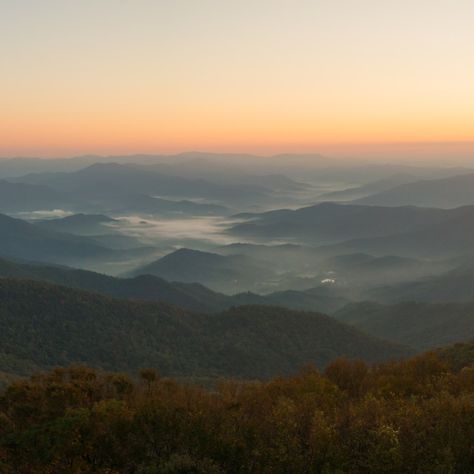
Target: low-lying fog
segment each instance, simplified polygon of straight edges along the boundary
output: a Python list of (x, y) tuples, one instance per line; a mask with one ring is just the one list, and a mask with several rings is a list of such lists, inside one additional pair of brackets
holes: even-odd
[[(218, 291), (234, 293), (248, 290), (262, 294), (274, 291), (321, 288), (324, 294), (339, 299), (343, 289), (345, 297), (365, 298), (369, 288), (407, 282), (448, 271), (463, 263), (458, 260), (464, 254), (471, 255), (472, 243), (466, 236), (474, 213), (467, 208), (457, 211), (456, 206), (474, 203), (473, 170), (371, 166), (322, 168), (301, 174), (297, 183), (293, 174), (279, 176), (271, 166), (272, 174), (260, 175), (226, 170), (214, 163), (177, 163), (170, 178), (162, 170), (145, 165), (123, 166), (112, 162), (111, 166), (89, 166), (80, 171), (53, 175), (47, 173), (24, 177), (3, 185), (7, 193), (16, 193), (18, 204), (8, 214), (37, 223), (45, 229), (73, 234), (84, 239), (65, 239), (65, 246), (73, 249), (72, 256), (54, 255), (57, 236), (45, 233), (39, 236), (52, 240), (49, 249), (53, 262), (120, 276), (148, 272), (171, 281), (198, 282)], [(31, 260), (45, 258), (41, 247), (36, 254), (25, 252)], [(29, 200), (22, 201), (24, 192), (31, 187)], [(7, 243), (16, 252), (16, 240), (10, 239)], [(446, 197), (446, 179), (450, 187), (450, 201)], [(82, 214), (69, 220), (63, 218), (73, 214)], [(172, 253), (170, 257), (158, 263), (159, 258)], [(189, 250), (173, 253), (182, 247)], [(452, 218), (446, 210), (452, 208)]]
[(137, 215), (128, 215), (114, 218), (118, 221), (106, 224), (112, 228), (117, 229), (124, 234), (137, 238), (142, 242), (147, 245), (163, 247), (170, 246), (175, 248), (184, 247), (189, 247), (211, 248), (216, 245), (225, 245), (234, 242), (235, 238), (226, 234), (225, 229), (233, 222), (238, 221), (220, 217), (161, 218), (149, 216), (145, 217)]
[(61, 218), (69, 216), (74, 214), (74, 212), (61, 209), (51, 209), (47, 210), (42, 210), (30, 211), (14, 213), (12, 214), (19, 218), (33, 221), (36, 220), (50, 219)]

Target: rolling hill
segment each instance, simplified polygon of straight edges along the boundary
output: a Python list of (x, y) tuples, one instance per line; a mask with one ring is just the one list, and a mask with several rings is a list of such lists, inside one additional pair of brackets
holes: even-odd
[(132, 194), (116, 193), (106, 194), (104, 193), (97, 197), (94, 202), (96, 206), (108, 209), (111, 214), (124, 214), (131, 213), (162, 216), (202, 216), (225, 215), (233, 213), (229, 208), (221, 205), (209, 203), (198, 202), (190, 200), (174, 200), (161, 198), (144, 194)]
[(128, 164), (108, 163), (97, 163), (79, 170), (68, 173), (40, 173), (27, 175), (10, 180), (17, 182), (47, 185), (60, 191), (65, 191), (86, 200), (104, 195), (128, 195), (137, 194), (161, 197), (184, 198), (202, 198), (222, 202), (258, 199), (264, 197), (267, 189), (253, 185), (229, 185), (219, 184), (203, 179), (189, 179), (160, 173), (147, 168)]
[(289, 193), (293, 192), (297, 192), (309, 189), (309, 187), (306, 183), (297, 182), (282, 174), (263, 174), (259, 173), (252, 174), (239, 167), (237, 163), (231, 163), (222, 160), (216, 161), (210, 160), (205, 156), (164, 163), (158, 163), (151, 165), (140, 165), (160, 173), (191, 179), (204, 179), (228, 185), (247, 185), (256, 186), (270, 190)]
[(327, 201), (333, 202), (346, 201), (350, 201), (363, 198), (378, 193), (388, 190), (400, 185), (409, 183), (419, 181), (419, 177), (415, 175), (407, 173), (398, 173), (387, 177), (358, 186), (336, 191), (324, 193), (318, 196), (318, 200), (322, 202)]
[(423, 180), (400, 185), (388, 190), (382, 191), (355, 201), (356, 204), (386, 206), (402, 206), (409, 205), (426, 207), (451, 208), (474, 204), (474, 174), (470, 173), (441, 179), (427, 180)]
[(472, 367), (474, 364), (474, 341), (470, 341), (463, 343), (458, 343), (451, 346), (445, 347), (438, 350), (437, 354), (445, 361), (455, 370), (459, 371), (466, 367)]
[[(32, 364), (42, 368), (80, 363), (109, 370), (135, 371), (142, 367), (157, 367), (163, 375), (263, 378), (294, 372), (304, 365), (311, 363), (321, 366), (342, 355), (374, 362), (408, 355), (410, 350), (366, 335), (329, 317), (316, 313), (297, 312), (274, 307), (246, 306), (211, 315), (188, 312), (165, 304), (117, 300), (99, 295), (39, 282), (8, 280), (0, 280), (0, 333), (1, 361), (13, 360), (17, 363)], [(0, 371), (11, 373), (11, 366), (0, 366)]]
[(452, 270), (435, 275), (415, 280), (411, 280), (402, 282), (388, 286), (377, 286), (367, 293), (368, 297), (377, 301), (389, 303), (404, 301), (435, 302), (464, 302), (474, 300), (474, 263), (469, 260), (462, 265)]
[(214, 290), (232, 293), (243, 291), (257, 287), (258, 283), (273, 276), (273, 273), (265, 263), (243, 255), (237, 255), (225, 256), (213, 253), (181, 248), (151, 263), (136, 269), (131, 273), (132, 276), (148, 274), (158, 276), (170, 281), (193, 282), (198, 282), (207, 286)]
[(90, 237), (90, 240), (97, 244), (111, 249), (124, 250), (138, 249), (144, 246), (144, 243), (134, 236), (124, 234), (120, 230), (118, 220), (101, 214), (84, 214), (80, 213), (71, 215), (66, 217), (33, 221), (34, 224), (42, 228), (64, 233)]
[(64, 193), (44, 185), (34, 185), (18, 183), (11, 183), (4, 180), (0, 180), (0, 212), (11, 213), (61, 208), (64, 209), (74, 208), (77, 204), (75, 200)]
[(434, 303), (404, 302), (392, 305), (384, 305), (376, 303), (366, 302), (350, 304), (333, 314), (338, 319), (374, 336), (386, 339), (396, 343), (408, 345), (420, 351), (474, 339), (474, 303)]
[(71, 288), (81, 289), (114, 297), (164, 302), (176, 305), (189, 310), (207, 312), (216, 312), (237, 304), (231, 297), (214, 292), (201, 285), (193, 283), (171, 283), (155, 276), (144, 275), (128, 279), (123, 279), (90, 271), (57, 266), (34, 263), (22, 263), (4, 260), (0, 259), (0, 278), (15, 279), (26, 279), (59, 284)]
[(105, 215), (95, 214), (86, 214), (80, 213), (64, 217), (45, 220), (35, 222), (35, 224), (43, 228), (55, 231), (69, 233), (79, 235), (96, 235), (111, 232), (110, 228), (106, 227), (106, 225), (117, 221), (116, 220)]
[(84, 259), (105, 258), (112, 255), (111, 250), (101, 246), (86, 237), (82, 237), (41, 228), (41, 227), (24, 221), (0, 214), (0, 256), (10, 258), (59, 263), (72, 262)]
[(412, 207), (387, 207), (356, 205), (348, 205), (332, 203), (324, 203), (302, 208), (295, 210), (279, 210), (258, 214), (245, 214), (237, 216), (248, 221), (231, 226), (229, 233), (233, 235), (271, 240), (286, 239), (314, 244), (357, 239), (379, 237), (424, 229), (446, 221), (456, 215), (455, 210), (428, 209)]
[(0, 259), (0, 278), (28, 279), (58, 284), (71, 288), (81, 289), (114, 297), (152, 301), (159, 301), (175, 305), (191, 311), (208, 312), (218, 312), (236, 306), (254, 304), (286, 307), (292, 309), (323, 312), (331, 312), (341, 308), (347, 301), (344, 296), (335, 291), (325, 288), (315, 288), (305, 291), (281, 291), (263, 295), (248, 292), (231, 295), (216, 292), (198, 283), (170, 282), (158, 277), (150, 275), (143, 275), (132, 278), (119, 278), (90, 271), (35, 263), (21, 263)]
[(319, 250), (333, 254), (360, 252), (368, 253), (376, 256), (395, 255), (408, 257), (441, 259), (465, 255), (474, 255), (474, 207), (466, 206), (446, 211), (438, 212), (447, 212), (442, 220), (425, 226), (424, 228), (408, 231), (404, 228), (399, 228), (404, 231), (389, 235), (370, 238), (355, 239), (331, 246)]

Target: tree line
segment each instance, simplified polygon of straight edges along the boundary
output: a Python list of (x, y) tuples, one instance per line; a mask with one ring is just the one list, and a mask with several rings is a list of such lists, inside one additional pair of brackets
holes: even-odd
[(452, 368), (448, 361), (436, 353), (427, 353), (412, 359), (369, 366), (360, 361), (338, 359), (321, 372), (310, 366), (293, 377), (279, 378), (266, 382), (219, 381), (210, 389), (162, 377), (154, 369), (145, 369), (135, 378), (119, 373), (108, 373), (82, 366), (59, 368), (11, 383), (0, 395), (0, 470), (1, 474), (120, 473), (152, 474), (157, 473), (302, 473), (472, 473), (474, 468), (474, 365)]

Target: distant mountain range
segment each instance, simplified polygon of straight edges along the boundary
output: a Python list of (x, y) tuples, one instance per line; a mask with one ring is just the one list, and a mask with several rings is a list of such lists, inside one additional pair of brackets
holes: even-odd
[(386, 207), (325, 203), (296, 210), (281, 210), (258, 214), (244, 214), (239, 217), (248, 221), (231, 226), (228, 231), (232, 235), (263, 240), (287, 240), (315, 245), (319, 244), (318, 252), (322, 255), (338, 255), (356, 253), (363, 253), (379, 256), (426, 257), (439, 259), (449, 257), (474, 254), (474, 206), (466, 206), (453, 209), (438, 209), (410, 207)]
[(86, 155), (66, 158), (51, 159), (25, 158), (0, 158), (0, 177), (16, 177), (32, 173), (55, 172), (71, 172), (79, 170), (97, 163), (115, 163), (128, 165), (159, 166), (164, 170), (170, 170), (170, 174), (177, 175), (195, 175), (199, 173), (213, 173), (221, 179), (234, 176), (254, 176), (256, 180), (260, 175), (264, 180), (268, 173), (268, 169), (277, 169), (279, 172), (300, 169), (306, 170), (314, 166), (326, 166), (326, 158), (316, 154), (289, 154), (269, 156), (260, 156), (249, 154), (198, 152), (185, 152), (172, 155), (162, 155), (140, 154), (103, 156), (99, 155)]
[(76, 201), (65, 193), (51, 188), (45, 185), (34, 185), (18, 183), (12, 183), (4, 180), (0, 180), (0, 212), (7, 213), (13, 213), (25, 211), (32, 211), (48, 209), (71, 209), (78, 205)]
[(346, 189), (367, 185), (367, 184), (381, 181), (397, 175), (407, 175), (416, 176), (420, 180), (430, 180), (446, 178), (459, 175), (472, 173), (474, 170), (468, 167), (461, 167), (423, 166), (414, 164), (376, 163), (355, 164), (347, 162), (343, 164), (321, 167), (313, 167), (313, 170), (307, 170), (306, 176), (312, 177), (314, 182), (322, 184), (326, 186), (333, 183), (348, 183), (352, 186), (346, 186)]
[(187, 176), (196, 176), (200, 173), (209, 173), (211, 180), (218, 178), (223, 182), (226, 178), (231, 179), (242, 176), (265, 177), (269, 173), (283, 175), (297, 180), (327, 183), (336, 182), (346, 182), (362, 184), (383, 179), (396, 174), (410, 174), (422, 179), (434, 179), (472, 172), (468, 167), (445, 167), (379, 163), (354, 163), (354, 160), (335, 160), (316, 153), (300, 154), (289, 153), (270, 156), (260, 156), (249, 154), (237, 153), (185, 152), (173, 155), (153, 155), (141, 154), (105, 156), (91, 155), (54, 159), (22, 158), (0, 159), (0, 178), (16, 177), (31, 173), (59, 172), (72, 172), (97, 163), (111, 163), (153, 166), (160, 166), (164, 172), (167, 168), (169, 174)]
[(225, 206), (211, 203), (206, 203), (189, 200), (177, 200), (165, 199), (144, 194), (135, 194), (122, 193), (118, 194), (104, 194), (91, 199), (95, 208), (103, 209), (107, 209), (109, 213), (116, 215), (132, 214), (174, 217), (217, 216), (224, 216), (232, 214), (232, 210)]
[(354, 202), (358, 204), (385, 206), (403, 206), (408, 205), (424, 207), (453, 208), (461, 206), (474, 204), (474, 173), (473, 173), (439, 179), (417, 181), (397, 186), (360, 199)]
[(203, 179), (189, 179), (156, 172), (151, 168), (113, 163), (98, 163), (71, 173), (43, 173), (31, 174), (16, 178), (11, 178), (10, 181), (40, 185), (47, 185), (56, 190), (68, 193), (85, 201), (96, 199), (106, 196), (132, 195), (134, 194), (173, 198), (201, 198), (222, 202), (230, 201), (235, 202), (263, 199), (268, 190), (264, 187), (253, 185), (227, 185), (219, 184)]
[[(349, 240), (345, 242), (327, 247), (323, 250), (334, 254), (360, 252), (368, 253), (374, 255), (397, 255), (401, 256), (439, 259), (464, 255), (474, 255), (474, 206), (466, 206), (447, 211), (426, 209), (427, 214), (434, 212), (439, 217), (443, 217), (437, 223), (435, 218), (430, 225), (426, 219), (426, 224), (420, 229), (409, 230), (405, 227), (400, 227), (399, 232), (384, 236)], [(416, 208), (419, 212), (423, 212), (422, 208)], [(405, 208), (392, 208), (396, 210)]]
[[(186, 216), (227, 215), (233, 212), (224, 206), (210, 203), (204, 203), (181, 199), (177, 200), (165, 199), (145, 194), (129, 192), (127, 186), (119, 189), (114, 188), (100, 187), (87, 193), (81, 189), (58, 189), (45, 184), (30, 184), (0, 180), (0, 212), (9, 213), (25, 213), (35, 211), (50, 211), (58, 209), (75, 212), (104, 212), (117, 214), (130, 213), (137, 213), (157, 215)], [(25, 180), (32, 179), (25, 176)]]
[(17, 219), (4, 215), (0, 215), (0, 255), (4, 257), (60, 263), (75, 261), (84, 258), (103, 258), (112, 254), (111, 250), (101, 246), (86, 237), (76, 236), (51, 230)]
[[(51, 229), (49, 225), (44, 223), (32, 223), (0, 214), (0, 258), (80, 266), (94, 266), (107, 261), (121, 261), (149, 255), (154, 249), (142, 246), (132, 245), (127, 249), (117, 249), (115, 245), (107, 246), (107, 242), (111, 237), (105, 235), (100, 244), (100, 238), (73, 234)], [(73, 225), (70, 220), (65, 220), (66, 224), (58, 224), (65, 221), (59, 220), (56, 225), (64, 228)], [(82, 216), (82, 221), (90, 219)]]
[(446, 221), (453, 215), (448, 210), (430, 209), (425, 209), (413, 207), (388, 207), (357, 205), (348, 205), (332, 203), (324, 203), (294, 210), (279, 210), (256, 214), (243, 214), (235, 216), (248, 221), (231, 226), (229, 233), (242, 236), (266, 239), (287, 239), (297, 241), (302, 241), (313, 244), (340, 241), (359, 238), (370, 238), (418, 230)]
[(140, 165), (145, 169), (153, 170), (155, 172), (191, 179), (203, 179), (234, 186), (246, 185), (262, 187), (270, 191), (291, 192), (310, 190), (310, 186), (305, 183), (297, 182), (287, 176), (280, 174), (252, 174), (240, 168), (236, 163), (217, 162), (204, 158), (197, 157), (190, 160), (178, 160), (177, 162), (159, 163), (151, 165)]
[[(297, 181), (284, 174), (261, 174), (260, 165), (250, 173), (243, 164), (225, 162), (210, 154), (188, 154), (173, 158), (161, 156), (114, 157), (83, 157), (68, 160), (0, 160), (0, 176), (10, 181), (0, 181), (1, 212), (17, 212), (50, 209), (62, 209), (92, 213), (141, 212), (154, 214), (213, 215), (228, 215), (235, 209), (264, 209), (280, 207), (290, 204), (293, 208), (307, 202), (340, 201), (389, 207), (410, 206), (451, 208), (474, 203), (474, 173), (467, 169), (454, 169), (380, 166), (319, 168), (320, 176), (308, 175), (309, 181), (317, 180), (315, 185)], [(364, 175), (363, 170), (367, 174), (362, 183), (342, 190), (323, 193), (320, 180), (344, 175), (358, 183)], [(251, 157), (245, 155), (241, 157), (248, 164)], [(275, 157), (275, 166), (281, 162), (282, 157)], [(269, 163), (267, 158), (261, 162)]]
[(99, 245), (110, 249), (123, 250), (138, 249), (143, 248), (144, 244), (136, 237), (131, 235), (127, 235), (121, 231), (121, 222), (108, 216), (100, 214), (85, 214), (79, 213), (64, 217), (41, 220), (36, 219), (30, 222), (43, 228), (59, 232), (89, 237), (89, 240)]
[(322, 202), (327, 201), (333, 202), (344, 201), (350, 201), (362, 198), (391, 189), (397, 186), (417, 181), (419, 181), (419, 176), (407, 173), (398, 173), (375, 181), (371, 181), (360, 186), (353, 187), (338, 191), (329, 192), (318, 195), (317, 199)]

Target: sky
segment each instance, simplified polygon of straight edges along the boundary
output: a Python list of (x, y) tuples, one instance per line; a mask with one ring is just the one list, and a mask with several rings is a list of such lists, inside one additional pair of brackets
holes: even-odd
[(429, 153), (474, 153), (474, 0), (79, 0), (0, 0), (0, 156), (63, 156), (88, 153), (170, 153), (194, 150), (271, 154), (281, 152), (331, 152), (348, 155), (410, 149)]

